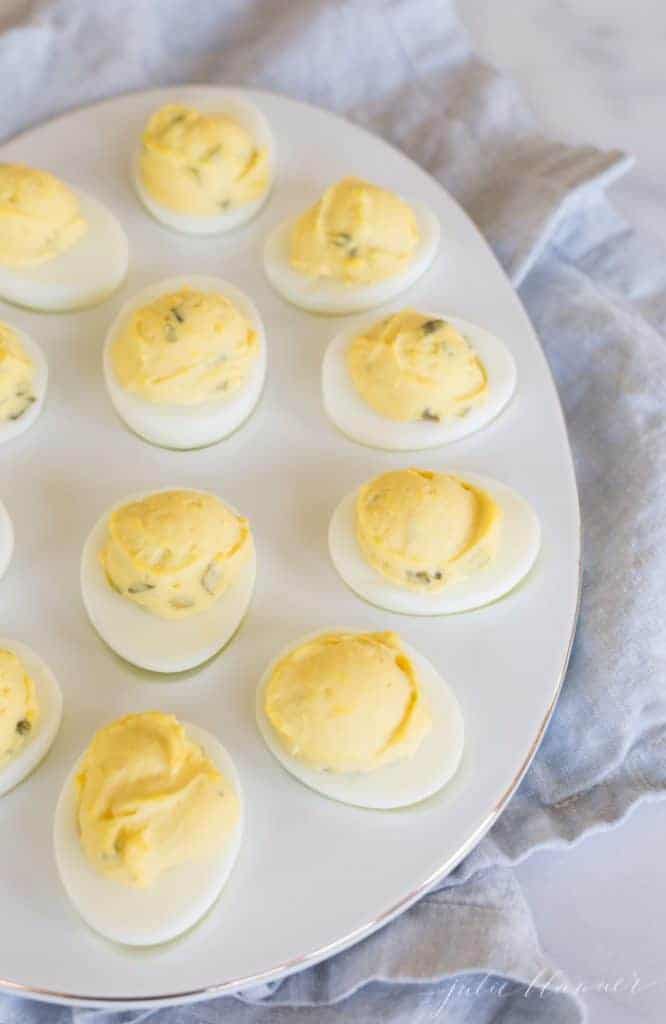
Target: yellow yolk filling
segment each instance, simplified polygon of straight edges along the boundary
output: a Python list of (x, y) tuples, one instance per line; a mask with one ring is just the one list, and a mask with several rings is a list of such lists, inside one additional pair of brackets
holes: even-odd
[(34, 684), (17, 655), (11, 651), (0, 648), (0, 770), (20, 749), (29, 737), (39, 718), (39, 710)]
[(257, 334), (231, 301), (222, 295), (185, 288), (177, 292), (164, 295), (133, 313), (113, 344), (111, 356), (115, 373), (125, 389), (151, 402), (182, 405), (196, 404), (212, 399), (225, 399), (242, 388), (258, 355), (259, 345)]
[(444, 320), (429, 318), (409, 308), (380, 321), (353, 339), (346, 353), (347, 368), (352, 381), (361, 398), (380, 415), (396, 421), (412, 421), (439, 422), (463, 415), (487, 398), (487, 379), (484, 367), (467, 341), (455, 328)]
[(144, 499), (118, 508), (109, 517), (107, 542), (99, 554), (109, 582), (119, 593), (158, 616), (171, 619), (181, 618), (201, 612), (214, 603), (234, 581), (252, 549), (252, 539), (248, 521), (232, 512), (214, 495), (189, 491), (171, 491), (152, 494)]
[(335, 633), (324, 634), (304, 644), (288, 654), (275, 666), (265, 691), (265, 711), (281, 742), (291, 755), (316, 769), (337, 772), (369, 772), (380, 767), (412, 756), (431, 727), (431, 719), (416, 672), (397, 635), (388, 632), (363, 634)]
[(417, 469), (408, 469), (384, 473), (361, 488), (356, 505), (356, 537), (365, 559), (393, 584), (416, 591), (435, 592), (480, 570), (494, 558), (498, 547), (502, 511), (489, 494), (454, 476)]
[(307, 276), (329, 278), (350, 284), (372, 284), (394, 276), (405, 270), (413, 259), (419, 240), (419, 230), (415, 215), (410, 206), (394, 193), (355, 178), (347, 178), (330, 187), (319, 201), (295, 222), (290, 237), (290, 263), (296, 270)]
[(17, 334), (7, 325), (0, 321), (0, 422), (14, 421), (20, 418), (35, 400), (33, 389), (35, 370), (34, 364), (23, 348)]
[(223, 114), (205, 114), (186, 106), (170, 104), (160, 109), (151, 116), (143, 134), (139, 166), (142, 183), (152, 198), (166, 208), (185, 215), (216, 216), (261, 197), (269, 186), (268, 151), (258, 147), (249, 132), (231, 117)]
[(82, 847), (91, 864), (102, 875), (130, 886), (147, 887), (153, 884), (163, 872), (183, 863), (201, 860), (222, 849), (239, 819), (238, 798), (231, 785), (201, 748), (187, 737), (183, 727), (173, 715), (155, 712), (125, 716), (97, 732), (85, 754), (77, 778), (77, 820)]
[(37, 265), (51, 260), (70, 249), (86, 233), (88, 226), (80, 211), (79, 203), (74, 193), (54, 175), (22, 165), (0, 164), (0, 265), (15, 268)]

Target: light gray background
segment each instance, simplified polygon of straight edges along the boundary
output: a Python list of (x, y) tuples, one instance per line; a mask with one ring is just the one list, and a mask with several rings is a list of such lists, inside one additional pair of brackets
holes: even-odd
[[(513, 77), (549, 137), (627, 150), (637, 157), (636, 167), (609, 191), (612, 199), (630, 221), (644, 231), (666, 237), (666, 147), (663, 130), (666, 107), (666, 5), (663, 0), (457, 0), (459, 13), (470, 32), (477, 52)], [(591, 1024), (628, 1024), (663, 1021), (666, 1014), (666, 872), (666, 817), (662, 804), (641, 804), (620, 827), (590, 838), (564, 852), (534, 854), (516, 870), (532, 909), (544, 951), (576, 983), (585, 984)], [(638, 990), (629, 991), (639, 978)]]

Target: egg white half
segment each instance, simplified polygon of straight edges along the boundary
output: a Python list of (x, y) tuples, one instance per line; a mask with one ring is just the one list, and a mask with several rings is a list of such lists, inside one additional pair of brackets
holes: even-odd
[(268, 157), (268, 185), (265, 191), (259, 198), (214, 216), (178, 213), (164, 206), (151, 197), (141, 181), (140, 162), (141, 144), (139, 140), (132, 159), (131, 176), (137, 195), (145, 207), (154, 218), (172, 230), (191, 235), (214, 235), (231, 231), (245, 224), (259, 212), (269, 197), (275, 176), (276, 152), (274, 137), (267, 119), (257, 107), (238, 93), (216, 89), (206, 93), (198, 91), (190, 98), (185, 94), (172, 102), (181, 102), (204, 113), (226, 114), (247, 130), (259, 148), (266, 149)]
[(81, 586), (83, 602), (92, 624), (104, 642), (121, 657), (137, 667), (161, 673), (173, 673), (191, 669), (211, 658), (231, 640), (247, 612), (253, 593), (256, 575), (256, 555), (253, 543), (249, 555), (232, 584), (211, 606), (201, 612), (179, 620), (165, 619), (155, 615), (114, 590), (109, 583), (98, 555), (106, 542), (108, 519), (114, 509), (144, 498), (161, 490), (186, 489), (169, 487), (127, 496), (106, 512), (93, 528), (84, 545), (81, 562)]
[(16, 334), (25, 352), (33, 362), (34, 367), (33, 388), (35, 400), (17, 420), (0, 421), (0, 444), (13, 439), (17, 437), (29, 428), (37, 419), (43, 407), (47, 389), (48, 377), (48, 367), (43, 351), (29, 335), (15, 326), (11, 328)]
[[(267, 349), (264, 325), (258, 310), (244, 292), (222, 278), (200, 275), (183, 275), (160, 281), (140, 291), (122, 307), (107, 333), (103, 354), (104, 375), (108, 393), (117, 412), (130, 429), (151, 443), (171, 449), (193, 449), (215, 443), (230, 435), (248, 419), (259, 401), (265, 381), (267, 368)], [(151, 402), (126, 390), (116, 376), (111, 359), (112, 347), (128, 319), (135, 311), (163, 295), (187, 287), (204, 292), (217, 292), (230, 299), (252, 326), (258, 337), (259, 351), (244, 386), (229, 398), (208, 401), (194, 405), (160, 404)]]
[(283, 746), (264, 709), (265, 692), (275, 665), (292, 650), (322, 634), (318, 633), (306, 637), (282, 651), (272, 662), (262, 677), (256, 692), (256, 719), (259, 730), (268, 748), (287, 771), (305, 785), (325, 796), (340, 802), (366, 808), (384, 810), (411, 805), (432, 796), (448, 783), (459, 767), (464, 747), (464, 723), (459, 703), (452, 689), (442, 678), (431, 662), (403, 641), (403, 647), (416, 669), (432, 717), (432, 727), (412, 758), (365, 773), (337, 773), (316, 770), (289, 754)]
[(218, 898), (232, 871), (240, 849), (243, 830), (243, 800), (240, 781), (231, 757), (218, 740), (204, 729), (189, 723), (183, 723), (188, 737), (201, 746), (236, 792), (240, 806), (238, 824), (222, 849), (213, 857), (177, 866), (163, 873), (152, 887), (144, 889), (128, 886), (100, 875), (87, 859), (79, 838), (76, 816), (77, 806), (76, 777), (81, 765), (83, 754), (67, 776), (56, 807), (53, 835), (55, 857), (61, 879), (68, 896), (83, 920), (95, 931), (114, 942), (127, 945), (148, 946), (169, 941), (190, 928), (205, 915)]
[(540, 524), (536, 514), (526, 500), (509, 487), (491, 478), (469, 473), (455, 473), (458, 477), (488, 492), (503, 512), (498, 552), (490, 564), (466, 579), (452, 583), (436, 594), (419, 593), (393, 585), (366, 561), (356, 539), (355, 516), (358, 491), (348, 494), (335, 509), (330, 521), (328, 537), (330, 557), (342, 580), (359, 596), (370, 603), (384, 609), (409, 615), (442, 615), (468, 611), (494, 602), (516, 587), (531, 570), (539, 553), (541, 538)]
[(289, 259), (289, 242), (293, 221), (280, 223), (269, 235), (264, 246), (264, 267), (267, 278), (276, 291), (290, 303), (309, 312), (322, 314), (341, 315), (362, 311), (390, 301), (411, 286), (428, 270), (438, 251), (440, 240), (440, 224), (434, 213), (425, 204), (409, 200), (419, 225), (420, 239), (413, 259), (408, 268), (394, 276), (374, 284), (355, 285), (324, 278), (311, 278), (293, 269)]
[(90, 307), (103, 301), (119, 287), (126, 276), (128, 264), (128, 241), (123, 229), (114, 215), (100, 202), (77, 188), (72, 188), (80, 204), (81, 212), (88, 224), (88, 229), (84, 236), (67, 251), (44, 263), (32, 267), (12, 268), (0, 266), (0, 297), (15, 305), (45, 312), (62, 312)]
[(369, 447), (395, 451), (421, 450), (436, 447), (462, 438), (484, 427), (499, 415), (513, 396), (516, 385), (516, 365), (512, 355), (502, 341), (485, 329), (460, 318), (444, 316), (439, 313), (425, 311), (424, 316), (445, 319), (465, 337), (483, 364), (487, 373), (488, 391), (485, 401), (471, 408), (467, 414), (437, 423), (428, 421), (398, 422), (381, 415), (365, 402), (354, 385), (347, 368), (346, 353), (356, 335), (378, 322), (376, 315), (346, 328), (333, 338), (326, 350), (322, 365), (322, 393), (324, 408), (330, 420), (348, 438)]
[(0, 636), (0, 648), (12, 651), (18, 656), (35, 685), (36, 696), (39, 707), (39, 719), (19, 750), (4, 766), (0, 767), (0, 798), (25, 779), (47, 755), (59, 730), (62, 714), (62, 695), (58, 684), (52, 672), (42, 659), (26, 645), (10, 638)]
[(14, 547), (14, 533), (12, 521), (4, 504), (0, 500), (0, 579), (3, 577), (10, 563)]

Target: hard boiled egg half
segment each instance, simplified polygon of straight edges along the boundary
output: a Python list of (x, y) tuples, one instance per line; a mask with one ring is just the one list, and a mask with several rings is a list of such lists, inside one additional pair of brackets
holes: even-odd
[(0, 798), (24, 780), (47, 755), (60, 727), (62, 712), (62, 695), (56, 679), (44, 661), (26, 645), (10, 638), (0, 636)]
[(118, 288), (126, 275), (128, 263), (128, 244), (124, 231), (114, 216), (101, 202), (79, 189), (69, 186), (50, 173), (19, 164), (0, 164), (0, 297), (13, 304), (45, 312), (60, 312), (92, 306), (102, 301)]
[(216, 902), (232, 871), (240, 849), (243, 827), (242, 789), (233, 761), (217, 738), (204, 729), (158, 711), (126, 716), (100, 730), (68, 775), (56, 807), (53, 836), (56, 862), (66, 893), (85, 922), (104, 937), (121, 944), (145, 946), (169, 941), (193, 926)]
[(280, 224), (268, 237), (264, 250), (264, 268), (270, 283), (287, 301), (310, 312), (329, 314), (346, 314), (367, 309), (389, 301), (413, 284), (431, 265), (439, 249), (440, 228), (438, 219), (428, 207), (415, 200), (406, 200), (388, 190), (356, 178), (347, 178), (328, 188), (318, 202), (296, 219)]
[(45, 357), (41, 349), (28, 334), (0, 321), (0, 443), (11, 440), (21, 434), (33, 424), (39, 415), (43, 406), (48, 382), (48, 369)]
[(362, 598), (381, 608), (410, 615), (441, 615), (466, 611), (489, 604), (511, 591), (531, 571), (540, 549), (540, 526), (537, 516), (526, 500), (506, 485), (488, 477), (470, 473), (444, 473), (413, 468), (384, 473), (342, 499), (331, 518), (328, 537), (331, 561), (345, 583)]
[(387, 809), (410, 805), (437, 793), (456, 773), (463, 752), (464, 730), (462, 714), (456, 696), (431, 663), (394, 633), (361, 633), (344, 630), (311, 635), (285, 650), (267, 669), (257, 688), (256, 713), (258, 728), (270, 751), (288, 772), (305, 785), (332, 799), (361, 807)]
[(426, 449), (454, 441), (481, 429), (501, 413), (512, 397), (516, 384), (516, 366), (511, 353), (495, 335), (465, 320), (409, 309), (400, 309), (379, 319), (374, 316), (342, 330), (329, 344), (322, 363), (322, 394), (325, 411), (333, 423), (350, 439), (371, 447), (396, 451)]
[(6, 508), (0, 499), (0, 580), (5, 573), (9, 565), (13, 553), (14, 543), (14, 533), (12, 521)]
[(266, 377), (267, 357), (265, 330), (257, 308), (242, 291), (221, 278), (199, 275), (169, 278), (145, 288), (124, 305), (107, 334), (103, 356), (106, 386), (115, 409), (129, 427), (149, 442), (172, 449), (190, 449), (212, 444), (230, 435), (249, 417), (259, 400)]
[(268, 122), (259, 109), (239, 93), (217, 89), (201, 89), (155, 111), (147, 122), (133, 158), (132, 175), (135, 188), (142, 203), (157, 220), (174, 230), (193, 235), (209, 235), (227, 232), (244, 224), (256, 215), (268, 198), (275, 174), (275, 144)]
[(121, 657), (140, 668), (166, 673), (183, 671), (199, 665), (223, 648), (237, 631), (250, 605), (256, 574), (255, 547), (248, 521), (210, 492), (187, 489), (169, 489), (129, 496), (110, 510), (95, 525), (84, 546), (81, 563), (81, 586), (84, 605), (91, 621), (101, 638)]

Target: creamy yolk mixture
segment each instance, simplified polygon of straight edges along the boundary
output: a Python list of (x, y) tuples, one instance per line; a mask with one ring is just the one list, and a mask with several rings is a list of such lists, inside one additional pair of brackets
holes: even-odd
[(39, 718), (39, 710), (34, 684), (17, 655), (11, 651), (0, 648), (0, 770), (20, 749), (29, 737)]
[(98, 731), (84, 755), (77, 777), (77, 822), (83, 850), (93, 867), (102, 875), (130, 886), (150, 887), (163, 872), (184, 863), (204, 859), (222, 849), (240, 817), (238, 798), (231, 785), (201, 748), (187, 737), (183, 727), (173, 715), (155, 712), (125, 716)]
[(113, 344), (111, 356), (115, 372), (123, 388), (151, 402), (182, 405), (198, 404), (207, 400), (229, 397), (243, 387), (260, 349), (257, 334), (231, 301), (223, 295), (184, 288), (178, 292), (164, 295), (133, 313)]
[(377, 477), (361, 488), (356, 505), (356, 537), (365, 559), (393, 584), (416, 591), (435, 592), (478, 571), (496, 556), (502, 512), (489, 494), (454, 476), (417, 469), (407, 469), (388, 472)]
[(35, 370), (34, 364), (23, 348), (17, 334), (7, 325), (0, 321), (0, 422), (14, 421), (20, 418), (36, 399), (33, 389)]
[(295, 222), (290, 236), (290, 262), (295, 269), (307, 276), (329, 278), (350, 284), (373, 284), (404, 271), (413, 259), (419, 240), (419, 230), (413, 209), (396, 194), (356, 178), (347, 178), (330, 187), (319, 201)]
[(109, 582), (119, 593), (158, 616), (173, 619), (182, 618), (205, 610), (221, 596), (235, 579), (252, 548), (252, 538), (248, 521), (232, 512), (214, 495), (189, 491), (171, 491), (156, 493), (116, 509), (109, 518), (107, 541), (99, 555)]
[(142, 183), (152, 198), (168, 209), (185, 215), (214, 216), (257, 199), (263, 195), (270, 183), (267, 150), (258, 147), (249, 132), (231, 117), (223, 114), (206, 114), (186, 106), (170, 104), (160, 109), (152, 115), (143, 133), (139, 167)]
[(487, 381), (485, 369), (466, 339), (446, 320), (430, 318), (408, 308), (380, 321), (354, 338), (347, 351), (346, 363), (353, 384), (364, 401), (380, 415), (396, 421), (438, 422), (464, 415), (487, 397)]
[(265, 712), (285, 748), (291, 755), (316, 769), (337, 772), (369, 772), (380, 767), (412, 756), (431, 727), (431, 721), (416, 672), (397, 635), (388, 632), (363, 634), (339, 633), (324, 634), (304, 644), (288, 654), (274, 668), (265, 692)]
[(23, 165), (0, 164), (0, 265), (15, 268), (37, 265), (51, 260), (70, 249), (86, 233), (88, 226), (81, 213), (76, 196), (67, 186), (52, 174)]

